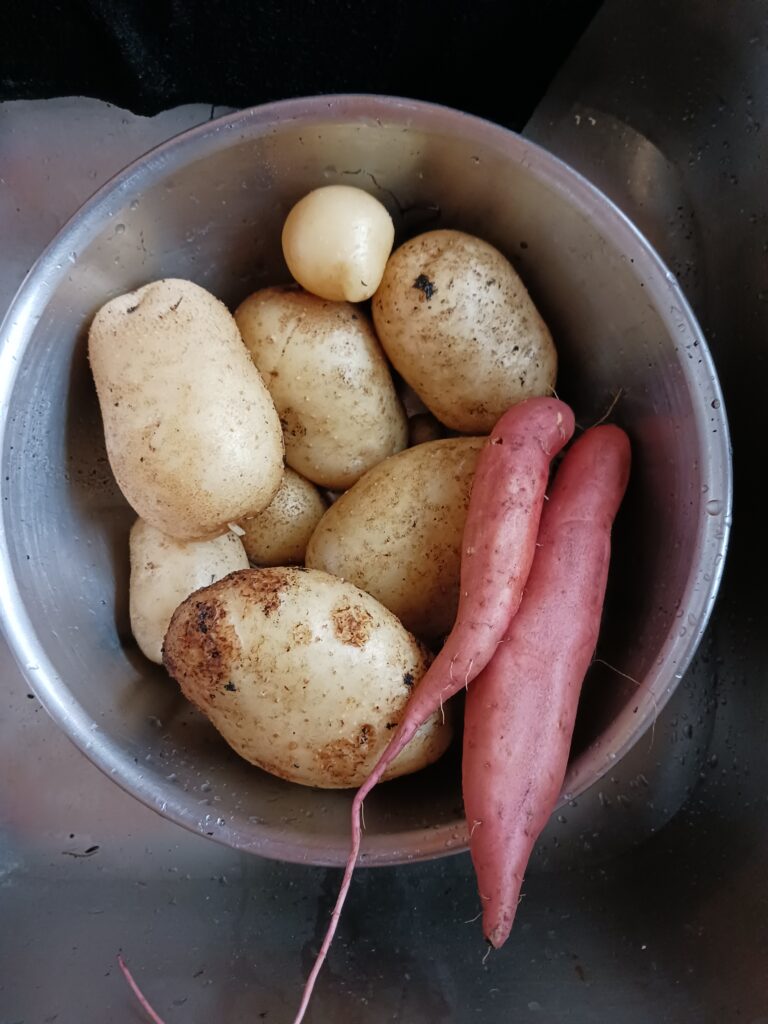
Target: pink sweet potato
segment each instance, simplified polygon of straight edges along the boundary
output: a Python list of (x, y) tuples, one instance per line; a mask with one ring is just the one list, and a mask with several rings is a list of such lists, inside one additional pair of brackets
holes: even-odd
[(361, 838), (360, 817), (363, 800), (420, 726), (456, 692), (471, 683), (491, 659), (519, 605), (532, 561), (551, 460), (571, 438), (575, 424), (572, 412), (564, 403), (552, 398), (534, 398), (514, 406), (500, 418), (479, 457), (472, 488), (463, 541), (460, 598), (455, 624), (443, 647), (409, 701), (404, 716), (374, 770), (354, 797), (351, 819), (351, 849), (340, 891), (325, 938), (308, 979), (294, 1024), (302, 1021), (318, 974), (330, 946), (357, 861)]
[(471, 851), (483, 907), (483, 932), (493, 946), (499, 948), (508, 937), (518, 904), (523, 874), (535, 843), (557, 803), (566, 770), (580, 690), (596, 646), (608, 573), (611, 527), (627, 484), (631, 452), (626, 434), (615, 426), (599, 426), (587, 431), (565, 455), (541, 518), (537, 549), (520, 607), (493, 657), (467, 694), (463, 754), (463, 788)]

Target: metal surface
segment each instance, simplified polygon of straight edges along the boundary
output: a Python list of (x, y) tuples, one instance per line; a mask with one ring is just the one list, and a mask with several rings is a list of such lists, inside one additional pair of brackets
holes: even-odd
[[(750, 495), (749, 476), (756, 469), (768, 309), (764, 294), (768, 215), (765, 192), (768, 38), (764, 4), (608, 0), (531, 125), (534, 136), (586, 172), (626, 208), (684, 280), (713, 349), (728, 401), (736, 453), (737, 519), (721, 595), (708, 639), (656, 726), (652, 752), (667, 781), (650, 797), (641, 774), (632, 774), (630, 757), (598, 787), (605, 816), (599, 835), (576, 833), (558, 871), (530, 878), (510, 944), (484, 963), (477, 924), (464, 924), (477, 910), (468, 857), (358, 874), (311, 1018), (323, 1022), (341, 1013), (353, 1024), (405, 1021), (577, 1024), (765, 1024), (768, 1020), (767, 751), (768, 685), (763, 568), (767, 555), (761, 503)], [(124, 794), (87, 763), (32, 699), (8, 657), (0, 713), (0, 812), (5, 833), (0, 864), (0, 1021), (138, 1024), (139, 1014), (114, 967), (114, 951), (121, 946), (158, 1009), (172, 1022), (286, 1020), (334, 896), (339, 873), (246, 857), (177, 829)], [(0, 107), (0, 231), (7, 240), (0, 263), (7, 296), (27, 266), (16, 256), (42, 248), (71, 206), (89, 193), (88, 174), (103, 165), (107, 173), (147, 147), (156, 124), (79, 101), (66, 117), (56, 104)], [(596, 843), (626, 830), (646, 840), (640, 848), (593, 865)], [(670, 188), (682, 193), (688, 225), (682, 228), (665, 201)], [(675, 810), (694, 781), (697, 786), (678, 815), (651, 839), (646, 835)], [(694, 244), (690, 269), (676, 262), (676, 243)], [(602, 133), (595, 112), (608, 111), (620, 134)], [(68, 172), (66, 191), (44, 181), (60, 167)], [(9, 175), (9, 129), (15, 131), (16, 176)], [(631, 136), (642, 145), (636, 157), (623, 146)], [(587, 800), (563, 811), (569, 825)], [(49, 148), (50, 162), (34, 139), (38, 130)], [(67, 855), (95, 846), (100, 848), (82, 860)], [(662, 186), (654, 186), (656, 169), (666, 170)]]
[[(285, 276), (279, 243), (281, 223), (293, 203), (320, 181), (360, 180), (384, 197), (403, 232), (410, 228), (405, 210), (438, 210), (434, 223), (465, 228), (513, 253), (556, 335), (561, 363), (560, 388), (582, 424), (596, 421), (618, 391), (623, 394), (614, 414), (633, 440), (633, 473), (614, 547), (614, 569), (598, 662), (587, 683), (573, 759), (565, 783), (566, 800), (578, 797), (629, 751), (673, 693), (702, 634), (719, 581), (727, 537), (731, 495), (727, 431), (720, 391), (701, 332), (671, 274), (622, 215), (586, 182), (545, 152), (496, 126), (441, 108), (405, 101), (344, 97), (293, 101), (232, 115), (187, 133), (131, 166), (81, 210), (35, 266), (5, 318), (0, 355), (3, 503), (0, 525), (0, 602), (9, 640), (31, 684), (50, 712), (81, 748), (122, 786), (179, 823), (245, 850), (299, 862), (341, 865), (348, 855), (350, 794), (301, 788), (254, 770), (231, 753), (211, 728), (137, 651), (126, 620), (127, 530), (133, 516), (111, 478), (101, 437), (101, 420), (85, 356), (84, 335), (94, 312), (106, 299), (160, 277), (190, 277), (231, 303)], [(368, 802), (362, 862), (391, 863), (427, 858), (467, 844), (457, 772), (442, 766), (379, 789)], [(492, 181), (505, 182), (489, 198)]]

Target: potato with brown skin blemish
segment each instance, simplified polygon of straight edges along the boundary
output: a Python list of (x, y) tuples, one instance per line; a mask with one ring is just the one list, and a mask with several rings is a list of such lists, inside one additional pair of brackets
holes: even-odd
[(373, 617), (368, 611), (361, 607), (344, 602), (336, 606), (332, 613), (332, 619), (335, 636), (343, 643), (358, 647), (364, 647), (369, 637), (373, 622)]
[(234, 571), (248, 566), (248, 558), (240, 540), (231, 532), (215, 538), (197, 541), (179, 541), (162, 533), (139, 518), (132, 527), (130, 534), (130, 568), (129, 607), (132, 632), (140, 648), (147, 658), (161, 665), (163, 639), (174, 611), (183, 600), (196, 590), (210, 584)]
[(384, 353), (364, 312), (349, 303), (326, 301), (291, 286), (265, 288), (248, 297), (235, 312), (235, 319), (254, 362), (261, 373), (278, 410), (284, 431), (287, 464), (312, 482), (332, 490), (344, 490), (380, 460), (403, 449), (407, 443), (407, 424), (403, 407), (397, 396)]
[(375, 466), (330, 507), (318, 524), (307, 547), (306, 565), (348, 580), (369, 593), (397, 615), (406, 628), (425, 640), (436, 640), (448, 633), (453, 623), (458, 602), (461, 541), (476, 461), (485, 438), (448, 438), (415, 446)]
[[(386, 608), (353, 585), (318, 571), (284, 567), (240, 570), (190, 596), (175, 612), (164, 643), (164, 663), (185, 694), (210, 720), (226, 740), (244, 759), (289, 781), (325, 788), (346, 788), (360, 785), (370, 772), (404, 712), (411, 693), (429, 665), (430, 655)], [(439, 758), (451, 739), (449, 708), (445, 718), (435, 713), (393, 764), (388, 779), (417, 770)]]
[(98, 311), (89, 330), (89, 357), (101, 408), (109, 461), (118, 484), (133, 509), (147, 522), (169, 536), (186, 541), (225, 533), (228, 523), (260, 512), (270, 503), (279, 486), (283, 471), (283, 444), (278, 414), (261, 378), (248, 355), (231, 314), (218, 299), (191, 281), (170, 279), (158, 281), (111, 300)]
[(279, 490), (268, 507), (256, 517), (240, 521), (239, 525), (243, 532), (241, 539), (249, 560), (254, 566), (271, 567), (303, 563), (307, 544), (316, 526), (327, 508), (327, 504), (315, 485), (290, 468), (286, 468)]
[(552, 394), (558, 362), (551, 335), (514, 268), (500, 252), (484, 241), (459, 231), (439, 230), (423, 233), (400, 246), (390, 257), (381, 283), (371, 303), (376, 332), (390, 361), (435, 416), (449, 428), (466, 433), (487, 433), (506, 409), (528, 397)]

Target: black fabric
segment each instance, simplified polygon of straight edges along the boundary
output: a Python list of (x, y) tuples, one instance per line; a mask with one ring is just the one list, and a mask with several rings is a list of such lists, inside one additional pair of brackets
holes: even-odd
[(514, 128), (522, 127), (552, 78), (600, 4), (600, 0), (395, 0), (388, 2), (344, 0), (301, 0), (279, 3), (262, 0), (69, 0), (9, 0), (0, 16), (0, 99), (49, 97), (70, 94), (95, 96), (147, 115), (187, 101), (242, 107), (296, 95), (358, 91), (401, 95), (440, 102), (488, 117)]

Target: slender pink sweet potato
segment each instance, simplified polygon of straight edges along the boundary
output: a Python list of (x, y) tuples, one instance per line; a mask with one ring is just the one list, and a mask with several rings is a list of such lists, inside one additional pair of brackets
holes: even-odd
[(351, 816), (351, 848), (337, 901), (323, 943), (307, 981), (294, 1024), (303, 1019), (315, 982), (333, 938), (359, 852), (361, 837), (360, 817), (363, 800), (381, 778), (383, 773), (430, 715), (461, 688), (469, 684), (489, 662), (520, 602), (533, 558), (538, 527), (552, 459), (572, 436), (575, 421), (571, 409), (555, 398), (533, 398), (512, 407), (498, 421), (478, 459), (463, 538), (460, 595), (456, 621), (444, 645), (410, 699), (401, 722), (375, 768), (354, 798)]
[(463, 792), (473, 860), (483, 907), (483, 932), (493, 946), (499, 948), (508, 937), (518, 904), (523, 874), (535, 843), (557, 803), (565, 775), (581, 685), (596, 647), (609, 565), (611, 527), (627, 485), (631, 449), (625, 433), (615, 426), (599, 426), (587, 431), (565, 455), (541, 518), (537, 549), (520, 607), (490, 663), (471, 687), (466, 700), (463, 757)]

